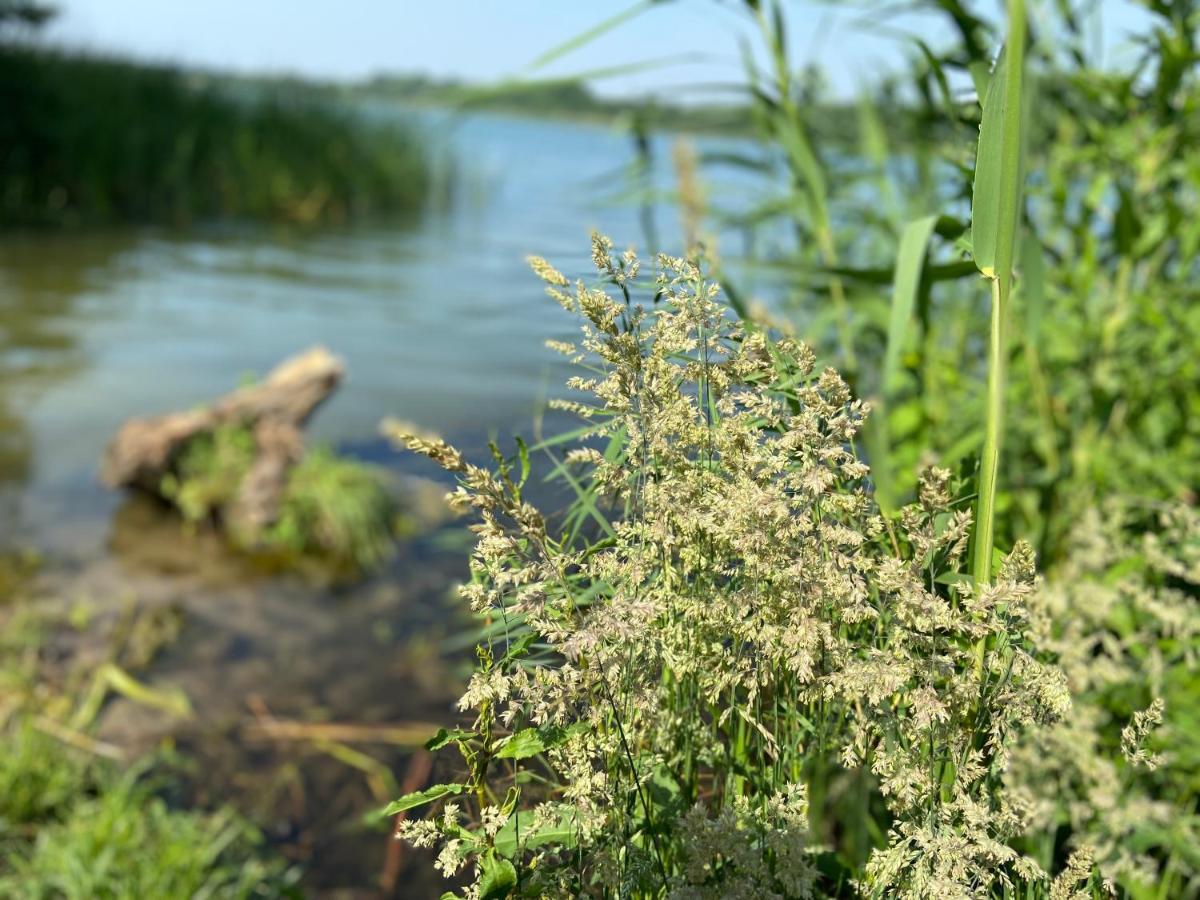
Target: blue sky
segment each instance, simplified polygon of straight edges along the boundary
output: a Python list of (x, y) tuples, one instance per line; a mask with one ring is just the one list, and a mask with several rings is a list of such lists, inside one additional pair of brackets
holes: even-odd
[[(55, 40), (80, 47), (181, 64), (254, 72), (287, 72), (325, 78), (354, 79), (382, 71), (419, 72), (474, 81), (489, 81), (520, 73), (544, 51), (631, 7), (631, 0), (247, 0), (55, 0), (62, 14), (50, 33)], [(747, 21), (734, 0), (680, 0), (659, 4), (540, 72), (549, 75), (604, 69), (684, 55), (689, 58), (603, 81), (599, 87), (607, 93), (676, 93), (683, 85), (737, 81), (740, 70), (738, 35), (746, 32)], [(866, 20), (853, 3), (833, 4), (794, 0), (788, 6), (795, 58), (823, 65), (837, 94), (847, 95), (902, 62), (902, 44), (880, 32), (887, 30), (916, 33), (936, 44), (942, 21), (909, 14)], [(1124, 34), (1145, 19), (1128, 0), (1100, 0), (1103, 44), (1118, 53)], [(980, 9), (997, 8), (995, 0), (982, 0)]]

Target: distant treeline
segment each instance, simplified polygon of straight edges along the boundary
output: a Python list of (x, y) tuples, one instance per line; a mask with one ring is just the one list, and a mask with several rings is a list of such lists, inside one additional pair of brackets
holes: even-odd
[(370, 122), (334, 105), (321, 91), (242, 90), (234, 83), (168, 68), (53, 51), (15, 42), (0, 45), (0, 225), (118, 222), (183, 222), (208, 218), (263, 219), (308, 223), (334, 222), (419, 208), (429, 193), (429, 165), (418, 134), (394, 126)]
[[(637, 122), (652, 130), (737, 134), (752, 134), (756, 129), (752, 104), (682, 104), (663, 102), (650, 98), (613, 99), (599, 96), (586, 84), (576, 80), (513, 82), (484, 86), (432, 79), (419, 75), (381, 75), (354, 88), (357, 92), (417, 104), (510, 112), (538, 116), (612, 122)], [(855, 104), (823, 100), (804, 104), (805, 114), (815, 128), (836, 138), (855, 139)]]

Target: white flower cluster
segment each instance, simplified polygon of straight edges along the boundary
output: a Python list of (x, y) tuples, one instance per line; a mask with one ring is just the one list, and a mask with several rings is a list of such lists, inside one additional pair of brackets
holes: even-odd
[[(551, 296), (581, 321), (580, 338), (554, 347), (589, 368), (569, 386), (596, 399), (557, 404), (581, 416), (586, 426), (560, 465), (580, 496), (565, 523), (553, 525), (524, 499), (514, 463), (486, 472), (434, 438), (399, 435), (406, 444), (459, 474), (454, 502), (479, 514), (467, 602), (505, 633), (486, 644), (460, 707), (474, 715), (473, 731), (459, 741), (468, 765), (463, 796), (507, 797), (504, 813), (527, 825), (514, 836), (498, 829), (492, 800), (440, 866), (451, 872), (464, 849), (479, 858), (479, 884), (495, 885), (500, 857), (514, 861), (512, 893), (529, 896), (808, 897), (829, 889), (817, 861), (834, 858), (827, 791), (810, 811), (806, 785), (853, 784), (886, 808), (890, 840), (840, 880), (871, 896), (974, 897), (1050, 884), (1040, 866), (1011, 847), (1033, 814), (1029, 800), (1004, 783), (1018, 738), (1064, 718), (1071, 707), (1067, 676), (1039, 648), (1033, 551), (1018, 544), (989, 585), (959, 575), (971, 535), (971, 514), (955, 504), (949, 471), (927, 471), (916, 503), (888, 521), (875, 509), (853, 441), (868, 411), (833, 370), (817, 371), (810, 349), (737, 322), (718, 304), (718, 290), (691, 260), (659, 257), (651, 304), (637, 303), (639, 260), (596, 236), (592, 255), (600, 276), (616, 293), (568, 280), (543, 259), (531, 261)], [(432, 827), (453, 843), (466, 831), (454, 825), (406, 825), (406, 838), (427, 843)]]

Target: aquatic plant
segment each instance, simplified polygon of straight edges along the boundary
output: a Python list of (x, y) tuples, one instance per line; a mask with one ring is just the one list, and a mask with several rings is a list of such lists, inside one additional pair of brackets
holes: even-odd
[(425, 203), (431, 186), (428, 159), (416, 133), (396, 124), (385, 124), (356, 116), (315, 95), (239, 89), (211, 78), (164, 67), (59, 52), (0, 41), (0, 93), (6, 100), (0, 129), (0, 226), (141, 222), (182, 223), (207, 219), (263, 219), (304, 224), (337, 222), (416, 210)]
[(328, 448), (317, 447), (308, 452), (291, 472), (278, 519), (265, 533), (266, 545), (286, 548), (297, 554), (327, 554), (367, 571), (378, 565), (391, 553), (398, 512), (397, 506), (385, 486), (382, 472), (362, 463), (340, 457)]
[[(280, 553), (302, 559), (320, 557), (363, 570), (375, 567), (391, 553), (398, 509), (386, 486), (382, 473), (373, 467), (341, 457), (328, 448), (311, 448), (288, 473), (287, 484), (276, 520), (263, 530), (248, 534), (233, 528), (228, 535), (235, 545), (251, 551)], [(193, 525), (216, 522), (234, 498), (256, 455), (254, 434), (246, 425), (226, 423), (192, 438), (178, 455), (173, 471), (162, 479), (161, 494), (178, 508), (185, 521)]]
[(439, 846), (438, 867), (449, 876), (473, 868), (472, 896), (835, 896), (857, 890), (868, 896), (1053, 896), (1093, 877), (1082, 849), (1056, 882), (1036, 859), (1018, 850), (1031, 822), (1028, 804), (1004, 782), (1016, 747), (1068, 717), (1069, 677), (1054, 661), (1055, 645), (1040, 628), (1032, 550), (1018, 543), (985, 585), (964, 571), (973, 522), (951, 472), (935, 468), (922, 475), (918, 500), (895, 516), (881, 516), (868, 491), (869, 471), (852, 449), (867, 411), (831, 368), (818, 373), (811, 350), (731, 319), (695, 261), (660, 257), (652, 288), (643, 290), (638, 259), (596, 236), (592, 255), (607, 290), (569, 281), (542, 259), (532, 261), (552, 297), (581, 319), (582, 340), (552, 345), (588, 370), (568, 386), (595, 399), (560, 401), (585, 421), (558, 470), (578, 492), (572, 514), (557, 528), (522, 497), (529, 456), (489, 473), (441, 441), (413, 433), (396, 437), (458, 476), (453, 502), (480, 515), (471, 578), (462, 595), (491, 625), (460, 707), (471, 718), (467, 727), (439, 734), (429, 746), (457, 745), (466, 764), (463, 778), (397, 800), (396, 811), (443, 800), (440, 814), (402, 824), (401, 835), (421, 846)]
[(236, 497), (238, 485), (249, 470), (255, 457), (255, 439), (249, 427), (227, 423), (192, 438), (179, 454), (173, 471), (162, 478), (161, 489), (163, 497), (176, 505), (186, 522), (197, 523), (212, 519)]

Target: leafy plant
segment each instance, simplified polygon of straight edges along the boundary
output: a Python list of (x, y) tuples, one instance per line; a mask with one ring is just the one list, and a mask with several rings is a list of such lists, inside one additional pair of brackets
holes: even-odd
[(256, 447), (253, 434), (248, 427), (237, 424), (222, 424), (191, 439), (179, 454), (174, 471), (163, 478), (161, 489), (163, 496), (175, 504), (187, 523), (200, 523), (213, 519), (236, 496), (238, 487), (253, 463)]
[[(731, 321), (695, 263), (661, 256), (649, 307), (638, 302), (640, 262), (595, 236), (592, 260), (617, 295), (568, 281), (542, 260), (533, 260), (551, 295), (583, 321), (579, 346), (554, 345), (594, 373), (569, 383), (597, 400), (560, 402), (586, 422), (564, 464), (579, 469), (580, 505), (607, 521), (593, 541), (569, 523), (557, 530), (525, 500), (507, 462), (487, 473), (438, 440), (409, 434), (403, 440), (459, 476), (456, 503), (481, 515), (471, 581), (462, 591), (476, 612), (497, 623), (459, 707), (475, 715), (471, 729), (432, 742), (457, 744), (467, 766), (462, 781), (401, 798), (396, 809), (452, 797), (439, 816), (401, 826), (417, 845), (440, 844), (439, 868), (449, 875), (473, 862), (476, 892), (500, 896), (839, 896), (856, 884), (873, 896), (1000, 896), (1007, 888), (1042, 897), (1051, 887), (1042, 866), (1010, 845), (1024, 833), (1024, 817), (1002, 785), (1016, 740), (1062, 718), (1071, 706), (1065, 678), (1039, 644), (1031, 616), (1033, 556), (1022, 544), (1004, 559), (993, 584), (976, 584), (962, 571), (972, 523), (946, 470), (925, 474), (918, 501), (893, 519), (880, 517), (867, 489), (869, 469), (850, 451), (865, 412), (833, 370), (817, 373), (811, 350)], [(855, 836), (864, 816), (870, 821), (865, 841)]]
[(6, 896), (71, 900), (93, 900), (97, 898), (217, 896), (235, 898), (286, 895), (289, 881), (282, 865), (256, 855), (260, 838), (252, 827), (229, 811), (212, 814), (173, 810), (144, 783), (136, 769), (122, 776), (72, 758), (68, 749), (27, 729), (5, 737), (0, 756), (0, 777), (12, 774), (4, 800), (4, 830), (0, 837), (0, 889)]
[(309, 452), (292, 470), (278, 520), (267, 532), (266, 544), (284, 548), (296, 554), (324, 554), (366, 570), (376, 567), (392, 552), (397, 508), (385, 487), (381, 472), (361, 463), (341, 458), (328, 448), (318, 448)]
[[(277, 519), (266, 529), (256, 534), (229, 533), (230, 538), (245, 549), (274, 552), (298, 558), (323, 557), (337, 564), (368, 571), (384, 561), (392, 549), (397, 509), (378, 469), (340, 457), (327, 447), (310, 450), (290, 471)], [(239, 486), (254, 461), (256, 450), (253, 432), (244, 425), (224, 424), (189, 441), (162, 485), (162, 495), (175, 504), (187, 522), (194, 524), (220, 520), (223, 512), (237, 495)]]

